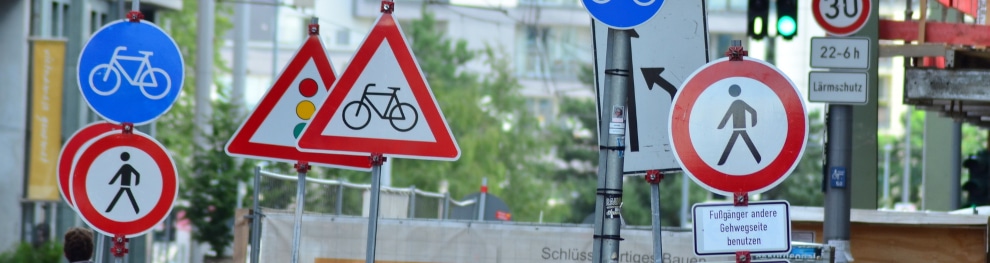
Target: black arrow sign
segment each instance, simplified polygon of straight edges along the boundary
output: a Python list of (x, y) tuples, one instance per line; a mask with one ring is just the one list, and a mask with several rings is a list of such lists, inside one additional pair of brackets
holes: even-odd
[(674, 97), (676, 92), (676, 87), (661, 76), (661, 73), (666, 69), (662, 67), (657, 68), (641, 68), (641, 72), (642, 72), (648, 88), (652, 90), (654, 84), (658, 85), (670, 94), (671, 99), (672, 101)]

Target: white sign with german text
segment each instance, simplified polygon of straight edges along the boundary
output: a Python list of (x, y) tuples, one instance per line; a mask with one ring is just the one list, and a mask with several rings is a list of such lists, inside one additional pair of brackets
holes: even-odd
[(834, 72), (814, 71), (809, 73), (809, 90), (808, 94), (810, 102), (821, 102), (833, 104), (841, 104), (862, 105), (867, 103), (868, 95), (868, 77), (866, 72)]
[(810, 63), (812, 68), (833, 68), (856, 69), (869, 69), (870, 47), (870, 38), (836, 37), (813, 37), (811, 40), (811, 56)]
[(693, 206), (694, 237), (695, 255), (706, 255), (733, 254), (739, 251), (748, 251), (753, 253), (772, 252), (780, 253), (789, 252), (791, 245), (791, 226), (789, 218), (789, 202), (782, 200), (775, 201), (752, 202), (744, 206), (736, 206), (732, 203), (719, 203), (697, 204)]

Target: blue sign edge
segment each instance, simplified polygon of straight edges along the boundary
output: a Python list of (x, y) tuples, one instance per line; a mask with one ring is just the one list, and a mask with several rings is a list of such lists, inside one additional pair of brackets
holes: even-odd
[[(593, 20), (601, 22), (610, 28), (613, 29), (625, 30), (632, 29), (645, 23), (651, 20), (657, 16), (662, 8), (663, 8), (663, 4), (667, 1), (675, 1), (673, 0), (663, 0), (657, 10), (654, 14), (650, 16), (650, 18), (646, 20), (631, 26), (623, 27), (615, 26), (605, 22), (597, 17), (584, 3), (584, 0), (581, 1), (581, 2), (585, 10)], [(707, 10), (706, 4), (707, 0), (702, 0), (703, 8)], [(707, 24), (706, 27), (707, 29)]]
[[(79, 89), (80, 95), (90, 110), (95, 113), (101, 118), (113, 124), (121, 124), (124, 123), (108, 118), (95, 109), (85, 97), (82, 80), (78, 75), (79, 67), (84, 52), (89, 45), (93, 36), (111, 26), (121, 23), (132, 23), (126, 19), (119, 19), (108, 23), (92, 33), (87, 40), (85, 45), (83, 45), (76, 60), (76, 84)], [(140, 23), (147, 24), (163, 32), (176, 48), (179, 52), (179, 60), (184, 72), (185, 68), (185, 62), (177, 43), (174, 39), (168, 32), (147, 20), (141, 19)], [(174, 100), (164, 111), (156, 116), (146, 121), (138, 123), (132, 123), (135, 125), (144, 125), (155, 121), (163, 115), (171, 110), (175, 103)], [(176, 94), (176, 101), (177, 101), (182, 92), (182, 88), (184, 85), (185, 74), (183, 72), (183, 77), (178, 79), (178, 94)]]

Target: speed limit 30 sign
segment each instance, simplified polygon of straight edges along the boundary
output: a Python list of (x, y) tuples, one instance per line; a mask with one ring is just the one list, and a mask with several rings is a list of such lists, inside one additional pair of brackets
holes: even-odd
[(832, 35), (839, 36), (848, 36), (854, 34), (864, 27), (873, 8), (870, 0), (814, 0), (812, 6), (815, 19), (820, 26), (827, 32)]

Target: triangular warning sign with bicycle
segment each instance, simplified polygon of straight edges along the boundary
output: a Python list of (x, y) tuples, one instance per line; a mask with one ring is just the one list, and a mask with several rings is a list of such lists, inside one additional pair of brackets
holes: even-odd
[(461, 155), (459, 148), (428, 84), (406, 41), (401, 29), (390, 13), (379, 17), (371, 31), (340, 78), (334, 85), (329, 95), (298, 140), (298, 148), (304, 151), (332, 153), (360, 154), (375, 153), (420, 159), (455, 160)]
[(247, 119), (233, 135), (225, 148), (228, 155), (277, 161), (297, 162), (302, 161), (317, 165), (365, 171), (370, 170), (370, 163), (367, 157), (307, 152), (299, 151), (295, 146), (296, 140), (319, 106), (329, 93), (329, 88), (336, 79), (334, 71), (318, 35), (311, 35), (288, 64), (272, 87), (266, 93)]

